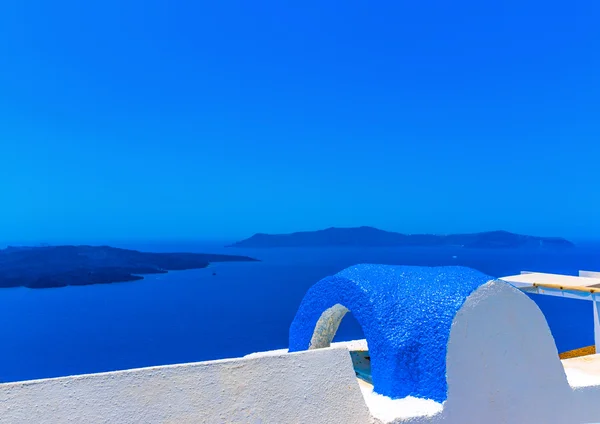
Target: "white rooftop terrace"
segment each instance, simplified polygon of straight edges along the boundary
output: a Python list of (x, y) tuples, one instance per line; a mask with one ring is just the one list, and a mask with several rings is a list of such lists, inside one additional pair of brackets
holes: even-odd
[(522, 273), (517, 275), (502, 277), (501, 280), (505, 281), (525, 292), (543, 295), (583, 300), (593, 301), (593, 316), (589, 316), (594, 322), (594, 340), (596, 352), (600, 353), (600, 315), (599, 311), (600, 293), (600, 272), (588, 271), (579, 271), (579, 275), (575, 276), (538, 272), (522, 271)]

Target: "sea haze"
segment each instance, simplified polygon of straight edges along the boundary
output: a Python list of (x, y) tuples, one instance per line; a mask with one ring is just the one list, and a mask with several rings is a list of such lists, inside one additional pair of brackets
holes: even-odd
[[(113, 244), (117, 247), (159, 252), (227, 253), (258, 258), (261, 262), (218, 263), (202, 269), (147, 276), (144, 280), (134, 282), (38, 290), (14, 288), (0, 290), (0, 335), (4, 345), (0, 353), (0, 381), (5, 382), (238, 356), (257, 351), (287, 347), (289, 325), (306, 290), (316, 281), (357, 263), (377, 263), (415, 265), (465, 265), (497, 277), (526, 270), (575, 274), (579, 269), (600, 270), (600, 246), (591, 244), (565, 250), (511, 250), (444, 248), (322, 248), (230, 249), (211, 244), (189, 243)], [(592, 302), (533, 296), (545, 313), (561, 351), (593, 344)], [(349, 315), (341, 325), (336, 339), (345, 340), (362, 337), (360, 326)]]

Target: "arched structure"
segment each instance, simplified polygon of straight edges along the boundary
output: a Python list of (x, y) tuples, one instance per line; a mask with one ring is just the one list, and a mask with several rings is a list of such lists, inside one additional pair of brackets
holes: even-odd
[[(448, 345), (447, 368), (448, 397), (439, 422), (458, 423), (536, 423), (553, 424), (598, 422), (598, 402), (591, 400), (587, 393), (581, 392), (576, 396), (569, 384), (554, 341), (543, 313), (528, 296), (503, 281), (493, 281), (477, 289), (466, 301), (454, 318)], [(577, 406), (577, 399), (582, 400), (581, 404)]]
[(345, 313), (350, 310), (363, 329), (369, 347), (373, 384), (378, 393), (394, 398), (410, 396), (432, 399), (441, 402), (447, 398), (446, 367), (446, 350), (453, 318), (470, 294), (479, 287), (494, 278), (469, 268), (459, 267), (426, 267), (371, 265), (364, 264), (351, 267), (318, 282), (309, 289), (300, 306), (290, 329), (290, 352), (328, 346)]

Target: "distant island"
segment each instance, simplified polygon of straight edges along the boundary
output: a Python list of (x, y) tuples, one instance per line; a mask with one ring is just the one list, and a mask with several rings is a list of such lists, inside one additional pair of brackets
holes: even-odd
[(150, 253), (104, 246), (46, 246), (42, 247), (10, 247), (0, 250), (0, 288), (16, 287), (43, 288), (51, 288), (75, 285), (89, 285), (133, 281), (143, 279), (142, 274), (150, 274), (165, 273), (169, 271), (205, 268), (212, 262), (245, 261), (256, 261), (256, 259), (242, 256), (190, 253)]
[(540, 237), (516, 234), (505, 231), (496, 231), (466, 234), (437, 235), (429, 234), (405, 234), (386, 231), (370, 227), (364, 226), (353, 228), (329, 228), (324, 230), (283, 234), (257, 234), (247, 239), (238, 242), (228, 247), (251, 248), (311, 247), (355, 246), (360, 247), (393, 247), (400, 246), (421, 247), (454, 246), (469, 248), (510, 248), (567, 248), (574, 247), (573, 243), (563, 238), (553, 237)]

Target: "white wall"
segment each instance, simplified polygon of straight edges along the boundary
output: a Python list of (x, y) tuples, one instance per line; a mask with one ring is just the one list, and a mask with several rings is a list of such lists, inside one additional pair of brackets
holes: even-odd
[(448, 397), (441, 412), (435, 416), (391, 421), (395, 423), (428, 424), (446, 423), (451, 424), (579, 424), (600, 422), (600, 386), (572, 388), (569, 384), (545, 318), (535, 303), (520, 291), (503, 282), (495, 281), (481, 287), (469, 297), (454, 319), (448, 345), (447, 364)]
[(596, 278), (600, 279), (600, 272), (579, 270), (579, 275), (580, 277), (591, 278)]
[(464, 424), (475, 423), (509, 423), (513, 424), (526, 423), (573, 423), (573, 392), (569, 385), (554, 342), (544, 316), (532, 300), (516, 289), (503, 282), (489, 282), (470, 296), (454, 319), (448, 347), (447, 361), (448, 397), (443, 413), (446, 421)]
[(10, 424), (130, 424), (189, 424), (245, 423), (284, 424), (288, 423), (363, 424), (372, 422), (355, 377), (348, 351), (343, 348), (331, 348), (290, 354), (280, 353), (260, 355), (247, 358), (133, 370), (0, 385), (0, 422)]

